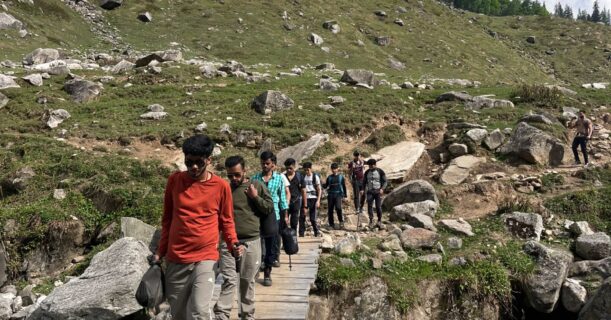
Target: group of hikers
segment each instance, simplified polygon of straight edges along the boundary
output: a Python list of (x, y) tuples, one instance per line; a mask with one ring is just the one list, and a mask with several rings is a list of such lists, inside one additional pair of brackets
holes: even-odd
[[(313, 172), (311, 161), (302, 164), (302, 172), (298, 171), (296, 160), (289, 158), (284, 163), (284, 172), (278, 172), (276, 155), (268, 151), (259, 154), (261, 170), (249, 177), (244, 158), (236, 155), (227, 158), (224, 162), (226, 181), (209, 170), (214, 142), (205, 135), (196, 135), (187, 139), (182, 146), (187, 171), (173, 173), (168, 179), (165, 191), (161, 235), (157, 251), (151, 259), (153, 264), (160, 264), (165, 259), (165, 293), (174, 320), (229, 319), (233, 303), (234, 291), (238, 289), (238, 307), (240, 319), (254, 319), (255, 280), (259, 272), (263, 271), (263, 286), (272, 286), (271, 270), (280, 266), (281, 231), (287, 228), (294, 230), (301, 238), (306, 234), (306, 213), (315, 238), (321, 234), (317, 219), (324, 189), (327, 193), (329, 227), (335, 229), (345, 228), (342, 204), (348, 195), (344, 176), (337, 163), (330, 164), (331, 173), (323, 182), (319, 174)], [(376, 160), (372, 159), (365, 162), (359, 153), (355, 151), (354, 158), (347, 167), (353, 189), (355, 209), (360, 215), (366, 200), (369, 217), (369, 228), (381, 227), (382, 214), (381, 198), (387, 185), (384, 171), (376, 167)], [(217, 262), (224, 280), (219, 297), (212, 312), (209, 307), (215, 283), (215, 266)], [(374, 204), (378, 222), (374, 223)], [(338, 221), (336, 225), (334, 211)]]

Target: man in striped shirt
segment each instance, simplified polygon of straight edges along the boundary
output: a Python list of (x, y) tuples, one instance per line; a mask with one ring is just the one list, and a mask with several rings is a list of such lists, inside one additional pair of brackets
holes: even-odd
[[(284, 181), (280, 173), (274, 171), (276, 156), (271, 152), (267, 151), (260, 154), (260, 160), (262, 171), (254, 175), (251, 179), (253, 181), (260, 181), (267, 187), (272, 197), (276, 219), (279, 226), (280, 216), (280, 212), (288, 209), (288, 205)], [(278, 247), (279, 242), (277, 238), (279, 235), (277, 231), (275, 235), (264, 235), (264, 242), (265, 249), (264, 260), (264, 278), (263, 285), (268, 286), (272, 286), (271, 273), (272, 267), (274, 263), (278, 258)]]

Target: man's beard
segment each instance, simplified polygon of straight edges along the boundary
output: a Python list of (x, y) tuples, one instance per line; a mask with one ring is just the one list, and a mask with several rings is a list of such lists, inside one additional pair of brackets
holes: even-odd
[(241, 186), (244, 180), (245, 179), (242, 179), (237, 181), (233, 180), (230, 182), (231, 186), (235, 188)]

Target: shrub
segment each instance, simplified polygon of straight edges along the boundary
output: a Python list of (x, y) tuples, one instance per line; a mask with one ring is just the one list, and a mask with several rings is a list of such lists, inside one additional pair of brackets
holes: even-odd
[(405, 137), (401, 129), (398, 125), (393, 124), (385, 127), (372, 133), (364, 142), (367, 144), (371, 145), (377, 149), (380, 149), (400, 142), (405, 140)]
[(514, 99), (519, 99), (520, 102), (533, 103), (540, 106), (544, 106), (553, 107), (558, 105), (562, 100), (562, 93), (558, 89), (554, 88), (550, 88), (540, 85), (523, 85), (514, 91), (512, 95)]

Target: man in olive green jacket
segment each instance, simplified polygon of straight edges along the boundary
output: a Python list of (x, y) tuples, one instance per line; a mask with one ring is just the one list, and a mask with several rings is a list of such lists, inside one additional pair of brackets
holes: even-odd
[[(235, 229), (240, 243), (245, 243), (246, 249), (240, 260), (239, 299), (238, 311), (240, 319), (250, 320), (254, 318), (255, 309), (254, 298), (255, 277), (261, 262), (260, 217), (270, 214), (274, 214), (274, 207), (270, 193), (265, 186), (256, 181), (250, 182), (246, 177), (245, 160), (239, 156), (233, 156), (226, 159), (225, 164), (226, 173), (231, 185), (233, 201)], [(234, 292), (238, 282), (236, 268), (236, 261), (225, 245), (221, 245), (220, 271), (224, 279), (219, 298), (214, 308), (216, 319), (222, 320), (229, 319), (234, 299)]]

